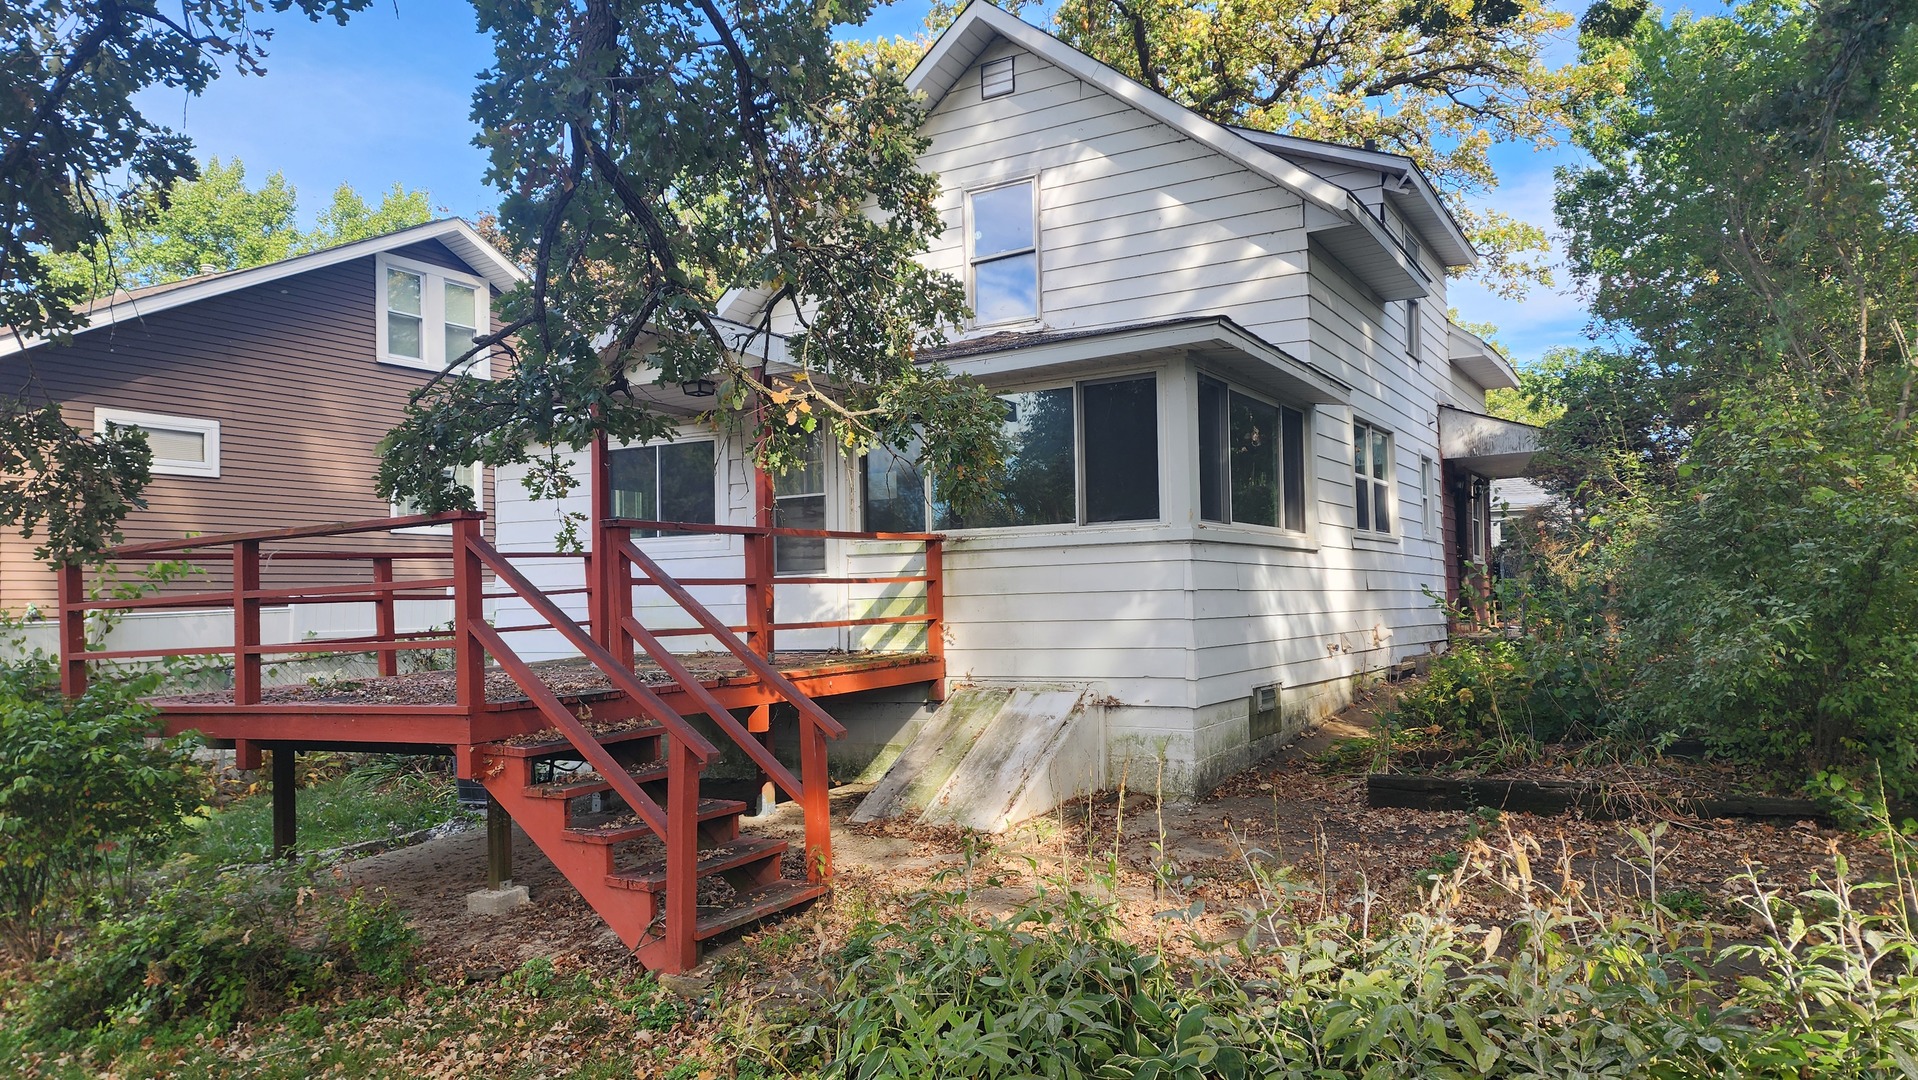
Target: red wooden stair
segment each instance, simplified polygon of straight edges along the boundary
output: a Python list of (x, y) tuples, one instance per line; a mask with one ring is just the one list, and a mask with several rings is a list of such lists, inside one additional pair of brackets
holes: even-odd
[[(617, 799), (617, 780), (595, 774), (574, 779), (555, 775), (560, 767), (585, 764), (585, 758), (569, 739), (558, 738), (526, 745), (494, 744), (477, 748), (476, 771), (489, 792), (647, 967), (674, 968), (683, 957), (665, 927), (669, 869), (663, 843), (651, 826), (622, 804), (594, 812), (594, 796)], [(824, 884), (785, 879), (780, 866), (789, 846), (781, 839), (741, 835), (739, 820), (747, 806), (735, 800), (701, 799), (694, 806), (697, 857), (692, 870), (696, 898), (692, 940), (696, 943), (817, 898), (828, 890)], [(669, 736), (662, 725), (648, 724), (595, 739), (628, 778), (657, 803), (668, 800), (670, 770), (662, 748)]]

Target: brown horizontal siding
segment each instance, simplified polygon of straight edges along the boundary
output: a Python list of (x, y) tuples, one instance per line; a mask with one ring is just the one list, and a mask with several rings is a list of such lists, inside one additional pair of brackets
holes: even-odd
[[(42, 346), (3, 362), (31, 367), (46, 398), (60, 401), (71, 424), (90, 430), (98, 406), (220, 422), (220, 477), (156, 476), (146, 492), (147, 508), (130, 516), (123, 526), (126, 542), (385, 517), (389, 506), (374, 494), (378, 442), (401, 420), (408, 395), (428, 380), (432, 373), (376, 362), (376, 265), (370, 256), (81, 334), (66, 346)], [(0, 536), (0, 609), (18, 611), (30, 603), (48, 607), (56, 597), (53, 574), (32, 559), (33, 540)], [(268, 565), (268, 587), (366, 581), (369, 566), (311, 563), (296, 570)], [(301, 542), (299, 548), (346, 545), (356, 549), (436, 550), (449, 545), (444, 535), (379, 535)], [(471, 273), (472, 269), (434, 240), (397, 250), (396, 256)], [(231, 587), (228, 568), (218, 565), (173, 587), (188, 592)], [(404, 576), (442, 576), (446, 565), (422, 564)], [(494, 505), (489, 474), (484, 503)]]

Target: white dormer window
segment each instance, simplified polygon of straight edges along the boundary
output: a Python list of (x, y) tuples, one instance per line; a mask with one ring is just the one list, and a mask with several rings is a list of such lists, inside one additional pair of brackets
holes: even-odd
[(97, 408), (95, 412), (94, 429), (98, 435), (117, 429), (139, 429), (145, 433), (151, 456), (151, 472), (156, 475), (166, 475), (216, 478), (220, 476), (220, 425), (217, 421), (115, 409)]
[(967, 201), (968, 255), (968, 289), (977, 327), (1031, 321), (1039, 317), (1039, 267), (1036, 242), (1038, 233), (1034, 181), (1029, 179), (968, 193)]
[[(381, 253), (376, 259), (378, 307), (378, 357), (381, 362), (437, 372), (472, 348), (489, 308), (486, 284), (478, 277)], [(487, 377), (486, 353), (479, 353), (459, 369), (461, 373)]]

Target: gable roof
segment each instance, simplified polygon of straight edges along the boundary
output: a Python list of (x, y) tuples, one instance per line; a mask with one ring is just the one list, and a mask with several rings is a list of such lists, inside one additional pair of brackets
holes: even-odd
[(1352, 192), (1261, 146), (1237, 130), (1215, 123), (984, 0), (970, 0), (907, 77), (907, 89), (925, 94), (928, 112), (950, 91), (994, 40), (1003, 38), (1118, 99), (1301, 198), (1326, 216), (1313, 230), (1318, 240), (1385, 300), (1428, 296), (1430, 279), (1379, 220)]
[[(459, 218), (448, 218), (246, 269), (209, 274), (109, 295), (92, 302), (85, 311), (86, 323), (70, 333), (76, 335), (254, 286), (427, 241), (439, 241), (490, 284), (504, 291), (527, 279), (524, 273), (467, 223)], [(0, 329), (0, 357), (45, 343), (50, 338)]]

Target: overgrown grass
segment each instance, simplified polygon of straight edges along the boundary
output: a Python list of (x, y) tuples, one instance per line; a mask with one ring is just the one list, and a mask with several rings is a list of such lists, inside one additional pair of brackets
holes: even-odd
[[(429, 759), (378, 758), (340, 775), (300, 789), (296, 799), (298, 847), (305, 852), (319, 852), (359, 842), (396, 836), (445, 823), (460, 814), (455, 785), (450, 774), (437, 772)], [(179, 841), (175, 851), (203, 864), (218, 866), (258, 862), (270, 857), (272, 838), (272, 803), (269, 791), (262, 791), (189, 823), (189, 831)]]

